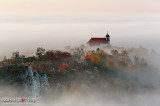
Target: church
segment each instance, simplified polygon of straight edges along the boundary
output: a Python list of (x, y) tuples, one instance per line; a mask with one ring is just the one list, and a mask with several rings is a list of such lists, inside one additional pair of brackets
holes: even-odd
[(105, 38), (92, 38), (86, 43), (90, 46), (101, 46), (102, 47), (111, 45), (110, 44), (110, 36), (107, 32), (107, 36), (106, 34)]

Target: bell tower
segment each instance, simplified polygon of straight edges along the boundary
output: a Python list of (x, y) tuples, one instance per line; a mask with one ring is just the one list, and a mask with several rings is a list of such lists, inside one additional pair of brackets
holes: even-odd
[(109, 45), (110, 45), (110, 37), (107, 31), (106, 40), (107, 40)]

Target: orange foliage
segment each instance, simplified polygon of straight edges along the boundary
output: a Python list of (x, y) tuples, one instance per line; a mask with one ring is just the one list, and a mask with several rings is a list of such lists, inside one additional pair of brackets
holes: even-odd
[(86, 54), (84, 58), (87, 59), (91, 59), (91, 55), (90, 54)]
[(61, 71), (64, 70), (68, 70), (69, 67), (68, 64), (64, 63), (62, 64), (57, 68)]
[(84, 57), (84, 60), (82, 61), (86, 60), (90, 60), (95, 63), (97, 63), (101, 61), (100, 57), (89, 51), (89, 53), (88, 51)]
[(98, 56), (92, 56), (91, 59), (91, 61), (96, 63), (100, 62), (100, 57)]
[(34, 63), (32, 62), (26, 62), (25, 65), (28, 65), (33, 66)]

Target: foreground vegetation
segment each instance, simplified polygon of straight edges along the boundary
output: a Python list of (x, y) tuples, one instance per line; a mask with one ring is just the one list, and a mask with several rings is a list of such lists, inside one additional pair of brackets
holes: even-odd
[(103, 91), (112, 91), (116, 92), (123, 91), (130, 93), (134, 93), (138, 91), (138, 88), (147, 89), (154, 89), (154, 85), (150, 82), (144, 84), (137, 79), (136, 75), (140, 73), (144, 73), (153, 70), (153, 67), (149, 66), (143, 59), (136, 57), (132, 60), (128, 55), (128, 51), (124, 50), (120, 53), (116, 50), (111, 50), (111, 54), (104, 51), (98, 48), (96, 51), (88, 51), (86, 52), (82, 49), (78, 49), (72, 53), (69, 52), (57, 51), (54, 50), (46, 51), (42, 48), (37, 48), (36, 56), (27, 57), (23, 56), (19, 56), (19, 52), (14, 52), (11, 59), (5, 59), (0, 62), (0, 74), (1, 88), (5, 86), (5, 85), (9, 85), (17, 89), (23, 89), (23, 86), (24, 80), (22, 76), (24, 72), (29, 65), (32, 66), (32, 70), (37, 70), (40, 75), (47, 74), (49, 81), (51, 89), (55, 90), (59, 92), (82, 92), (98, 90)]

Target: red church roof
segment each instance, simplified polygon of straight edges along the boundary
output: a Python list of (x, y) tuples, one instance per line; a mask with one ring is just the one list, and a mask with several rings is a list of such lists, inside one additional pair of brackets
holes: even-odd
[(108, 33), (107, 33), (106, 37), (110, 37)]
[(92, 46), (100, 46), (100, 44), (108, 44), (108, 40), (107, 42), (106, 38), (91, 38), (88, 42), (89, 45)]

